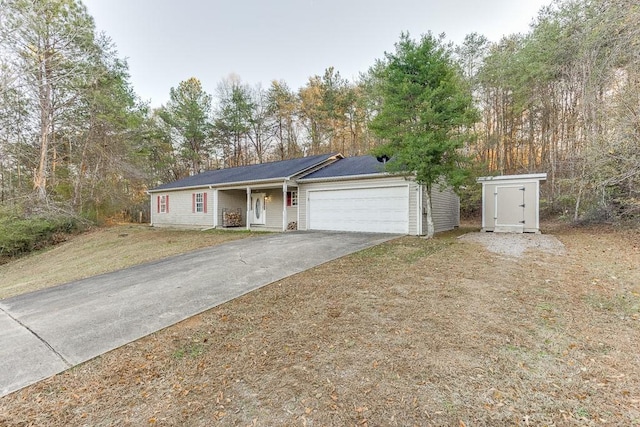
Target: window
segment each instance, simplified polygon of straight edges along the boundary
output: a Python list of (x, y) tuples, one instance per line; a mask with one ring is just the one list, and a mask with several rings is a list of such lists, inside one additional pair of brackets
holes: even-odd
[(160, 195), (162, 196), (158, 196), (157, 203), (157, 212), (160, 213), (168, 213), (169, 211), (169, 196), (167, 195)]
[(203, 194), (204, 193), (196, 193), (195, 207), (195, 211), (198, 212), (202, 212), (204, 211)]
[(296, 191), (289, 191), (291, 192), (287, 192), (287, 206), (298, 206), (298, 192)]
[(192, 193), (192, 213), (207, 213), (207, 193)]

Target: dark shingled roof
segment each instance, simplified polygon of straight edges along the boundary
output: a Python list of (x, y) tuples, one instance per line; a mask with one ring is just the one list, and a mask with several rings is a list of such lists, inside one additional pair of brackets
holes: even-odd
[(208, 171), (182, 179), (155, 187), (151, 191), (194, 187), (247, 182), (261, 180), (274, 180), (287, 178), (319, 165), (334, 156), (338, 155), (338, 153), (333, 153), (306, 157), (288, 160), (231, 168)]
[(302, 180), (310, 179), (340, 177), (384, 173), (384, 164), (378, 161), (376, 157), (368, 155), (341, 159), (318, 170), (310, 174), (303, 177)]

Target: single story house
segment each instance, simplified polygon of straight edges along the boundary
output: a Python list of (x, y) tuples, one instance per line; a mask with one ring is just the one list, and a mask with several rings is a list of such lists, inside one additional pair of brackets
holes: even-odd
[[(374, 232), (419, 235), (426, 235), (426, 214), (424, 188), (411, 177), (390, 174), (384, 171), (384, 164), (371, 155), (346, 158), (339, 153), (334, 153), (253, 165), (208, 171), (151, 189), (151, 225), (161, 227), (217, 228), (230, 227), (283, 231), (290, 229)], [(449, 188), (434, 188), (432, 196), (433, 216), (436, 232), (452, 229), (459, 225), (459, 197)]]

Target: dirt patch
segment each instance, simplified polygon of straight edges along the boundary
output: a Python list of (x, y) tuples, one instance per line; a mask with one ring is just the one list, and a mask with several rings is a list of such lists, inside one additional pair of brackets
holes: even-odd
[(489, 232), (472, 232), (459, 237), (462, 241), (479, 243), (487, 248), (491, 252), (514, 257), (521, 257), (528, 251), (537, 251), (551, 254), (560, 255), (566, 254), (564, 246), (555, 236), (539, 234), (488, 233)]
[(448, 233), (430, 241), (407, 236), (335, 261), (268, 286), (109, 353), (59, 375), (0, 399), (0, 424), (10, 426), (43, 425), (151, 426), (208, 425), (252, 426), (289, 425), (489, 426), (504, 425), (537, 426), (640, 425), (640, 362), (637, 343), (640, 332), (640, 233), (603, 229), (561, 229), (555, 234), (566, 249), (563, 257), (531, 247), (512, 262), (504, 263), (504, 256)]

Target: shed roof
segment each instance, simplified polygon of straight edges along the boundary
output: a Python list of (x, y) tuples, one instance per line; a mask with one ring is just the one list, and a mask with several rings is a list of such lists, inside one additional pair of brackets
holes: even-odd
[(212, 186), (226, 184), (241, 183), (259, 181), (271, 181), (281, 179), (288, 179), (311, 169), (331, 160), (343, 157), (338, 153), (332, 153), (305, 157), (294, 159), (237, 167), (207, 171), (175, 181), (161, 185), (150, 190), (150, 192), (172, 189)]
[(536, 181), (534, 180), (542, 181), (546, 180), (548, 174), (544, 173), (539, 173), (535, 174), (529, 174), (507, 175), (479, 177), (476, 181), (480, 183), (484, 182), (499, 181), (523, 181), (521, 180)]
[(367, 155), (344, 158), (330, 164), (301, 178), (300, 181), (335, 178), (351, 176), (369, 175), (384, 174), (384, 163), (378, 161), (376, 157)]

